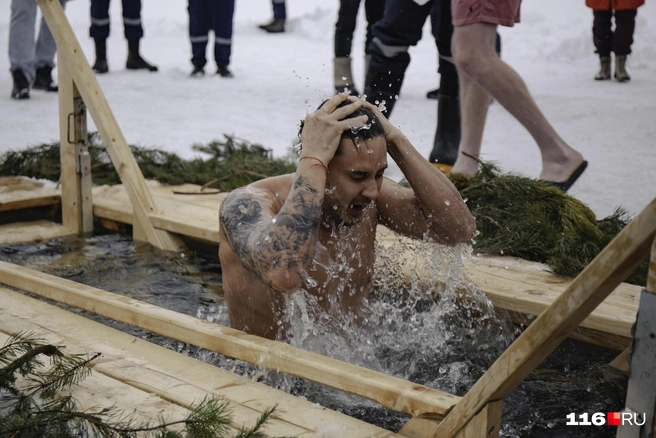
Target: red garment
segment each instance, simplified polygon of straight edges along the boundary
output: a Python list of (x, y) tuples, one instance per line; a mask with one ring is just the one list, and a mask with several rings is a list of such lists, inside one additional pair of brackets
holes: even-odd
[(646, 0), (586, 0), (586, 5), (594, 10), (604, 10), (602, 11), (611, 10), (634, 10), (643, 5)]

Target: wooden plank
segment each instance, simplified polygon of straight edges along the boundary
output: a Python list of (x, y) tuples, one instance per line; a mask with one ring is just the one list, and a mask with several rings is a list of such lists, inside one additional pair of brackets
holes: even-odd
[(409, 438), (424, 438), (432, 435), (436, 432), (439, 421), (435, 420), (425, 419), (417, 417), (413, 417), (399, 430), (399, 434)]
[(178, 250), (183, 246), (179, 238), (167, 232), (155, 229), (149, 221), (147, 215), (158, 210), (145, 184), (143, 175), (135, 160), (107, 102), (96, 78), (89, 65), (60, 4), (50, 0), (36, 0), (57, 44), (60, 65), (65, 65), (89, 110), (100, 133), (109, 155), (126, 189), (135, 210), (136, 221), (134, 225), (135, 235), (144, 235), (148, 242), (159, 248), (170, 250)]
[(53, 186), (49, 187), (45, 186), (44, 182), (31, 179), (24, 177), (15, 176), (7, 177), (0, 177), (0, 212), (18, 210), (45, 206), (56, 205), (60, 203), (60, 189)]
[(630, 351), (628, 347), (620, 353), (610, 364), (610, 366), (617, 369), (621, 371), (628, 372), (629, 368), (628, 356)]
[(0, 244), (10, 244), (31, 242), (35, 243), (63, 237), (77, 235), (76, 231), (67, 228), (59, 224), (46, 220), (38, 220), (40, 221), (22, 222), (0, 225)]
[(656, 198), (624, 228), (572, 283), (562, 295), (537, 318), (485, 373), (439, 425), (435, 437), (448, 438), (455, 436), (483, 406), (492, 401), (503, 399), (576, 327), (640, 264), (649, 253), (656, 231)]
[(275, 435), (310, 437), (323, 436), (314, 432), (333, 426), (339, 426), (345, 436), (357, 438), (382, 437), (397, 437), (393, 433), (337, 412), (327, 409), (268, 386), (156, 345), (14, 291), (0, 288), (0, 331), (6, 333), (18, 331), (38, 330), (37, 334), (52, 343), (58, 342), (66, 346), (66, 351), (77, 352), (89, 351), (102, 353), (101, 358), (93, 365), (94, 373), (114, 380), (121, 390), (106, 392), (89, 383), (90, 390), (98, 390), (98, 397), (107, 396), (109, 400), (118, 402), (124, 406), (131, 406), (130, 395), (124, 395), (126, 385), (165, 403), (170, 403), (187, 409), (196, 404), (207, 395), (221, 396), (229, 400), (233, 408), (236, 427), (252, 425), (265, 409), (277, 404), (277, 420), (272, 420), (266, 431)]
[(500, 419), (502, 411), (502, 401), (500, 400), (489, 403), (477, 414), (472, 418), (469, 422), (456, 436), (456, 438), (497, 438), (499, 433), (500, 425)]
[[(81, 382), (77, 384), (71, 389), (60, 391), (62, 395), (73, 395), (81, 409), (96, 413), (105, 408), (115, 407), (127, 414), (135, 412), (137, 416), (155, 424), (162, 415), (169, 420), (182, 420), (189, 414), (190, 410), (179, 405), (166, 401), (153, 392), (146, 392), (135, 388), (98, 372), (94, 371)], [(65, 346), (62, 350), (66, 354), (91, 354), (91, 352), (73, 343), (56, 336), (49, 332), (40, 332), (39, 337), (47, 337), (52, 344)], [(9, 338), (10, 333), (0, 332), (0, 345), (4, 345)], [(17, 322), (12, 318), (8, 321), (4, 321), (0, 330), (7, 329), (12, 322)], [(17, 326), (22, 328), (26, 331), (34, 331), (32, 327), (26, 326), (18, 322)], [(181, 430), (174, 426), (173, 430)]]
[(441, 418), (461, 399), (450, 394), (313, 353), (307, 352), (287, 344), (262, 338), (128, 298), (5, 262), (0, 262), (0, 282), (10, 286), (42, 296), (148, 330), (267, 368), (279, 371), (373, 400), (388, 408), (414, 416)]
[[(217, 206), (213, 207), (195, 202), (191, 199), (187, 199), (188, 195), (173, 195), (171, 188), (165, 188), (160, 185), (149, 182), (148, 185), (159, 208), (158, 212), (149, 214), (149, 218), (154, 227), (198, 239), (214, 243), (219, 243), (219, 223), (218, 214), (221, 200), (215, 197), (213, 203)], [(94, 189), (94, 212), (96, 216), (125, 223), (132, 224), (134, 215), (123, 186), (103, 186)]]

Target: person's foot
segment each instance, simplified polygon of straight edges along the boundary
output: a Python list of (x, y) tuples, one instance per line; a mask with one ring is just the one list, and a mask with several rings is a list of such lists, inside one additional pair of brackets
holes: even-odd
[(158, 67), (149, 63), (145, 60), (138, 54), (129, 54), (126, 63), (126, 69), (131, 70), (147, 70), (153, 72), (158, 72)]
[(30, 86), (29, 82), (21, 70), (16, 70), (12, 72), (13, 82), (13, 86), (11, 94), (11, 98), (17, 100), (29, 99), (30, 95), (29, 94)]
[(36, 69), (36, 75), (35, 80), (31, 88), (35, 89), (44, 90), (50, 92), (58, 92), (58, 86), (54, 84), (51, 73), (53, 68), (48, 66), (44, 66)]
[(229, 70), (227, 66), (217, 66), (217, 75), (218, 75), (224, 78), (232, 78), (233, 76), (232, 72)]
[(540, 175), (539, 179), (552, 183), (565, 191), (570, 188), (587, 167), (587, 162), (580, 153), (572, 149), (572, 152), (565, 157), (557, 161), (543, 162), (543, 169)]
[(204, 68), (205, 67), (194, 66), (194, 67), (191, 73), (190, 74), (191, 77), (201, 77), (205, 75)]
[(460, 174), (469, 177), (475, 177), (479, 170), (479, 165), (478, 158), (465, 153), (461, 152), (453, 165), (448, 173), (455, 174)]
[(93, 71), (98, 74), (103, 74), (109, 72), (108, 65), (106, 58), (97, 58), (92, 68)]
[(258, 27), (270, 33), (281, 33), (285, 32), (285, 20), (280, 18), (274, 18), (271, 22), (259, 25)]

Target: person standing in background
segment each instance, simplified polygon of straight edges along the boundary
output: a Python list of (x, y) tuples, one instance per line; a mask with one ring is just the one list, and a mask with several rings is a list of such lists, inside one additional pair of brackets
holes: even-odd
[(192, 49), (192, 59), (193, 69), (191, 73), (192, 77), (204, 76), (204, 67), (207, 63), (206, 54), (206, 47), (208, 43), (210, 28), (214, 33), (214, 57), (217, 67), (217, 75), (228, 79), (234, 76), (228, 68), (230, 61), (234, 11), (235, 7), (235, 0), (188, 0), (189, 32)]
[[(11, 15), (9, 29), (9, 39), (8, 48), (10, 63), (10, 69), (13, 79), (13, 86), (11, 94), (11, 98), (16, 100), (29, 99), (30, 88), (39, 89), (52, 92), (57, 92), (58, 88), (53, 82), (51, 73), (55, 65), (54, 60), (56, 49), (56, 44), (44, 18), (42, 16), (38, 37), (35, 42), (35, 26), (37, 14), (37, 5), (36, 0), (11, 0)], [(67, 0), (60, 0), (60, 4), (64, 7)]]
[[(141, 0), (122, 0), (122, 11), (125, 37), (128, 43), (128, 55), (125, 67), (129, 70), (137, 70), (144, 69), (154, 72), (158, 70), (157, 66), (150, 64), (142, 58), (139, 52), (139, 48), (140, 40), (144, 34), (141, 19)], [(109, 71), (106, 54), (106, 41), (110, 33), (110, 23), (109, 12), (110, 0), (91, 0), (90, 13), (91, 18), (90, 37), (94, 39), (96, 58), (95, 62), (92, 68), (94, 72), (101, 74)]]
[(271, 22), (259, 25), (258, 27), (270, 33), (281, 33), (285, 32), (286, 13), (286, 9), (285, 0), (272, 0), (273, 18)]
[[(594, 18), (592, 31), (594, 44), (600, 59), (600, 70), (595, 77), (595, 80), (606, 80), (611, 78), (611, 52), (615, 53), (615, 65), (614, 76), (617, 81), (622, 82), (629, 81), (630, 77), (626, 69), (626, 57), (631, 53), (637, 8), (644, 4), (644, 0), (586, 0), (586, 5), (593, 9)], [(613, 15), (615, 19), (615, 28), (613, 32), (611, 23)]]
[(588, 164), (581, 154), (562, 139), (538, 107), (521, 76), (495, 54), (495, 40), (498, 25), (511, 27), (520, 20), (521, 0), (453, 0), (452, 11), (454, 30), (452, 41), (452, 50), (460, 82), (461, 132), (460, 153), (450, 172), (473, 177), (479, 170), (478, 158), (481, 150), (484, 128), (491, 96), (526, 128), (540, 149), (542, 161), (541, 179), (565, 191), (569, 189), (585, 170)]
[[(340, 0), (340, 5), (338, 13), (338, 18), (335, 26), (333, 67), (335, 92), (338, 93), (346, 91), (351, 95), (360, 95), (354, 85), (351, 62), (351, 55), (353, 35), (356, 27), (356, 21), (359, 8), (362, 0)], [(365, 0), (364, 4), (367, 26), (365, 44), (365, 66), (364, 71), (366, 75), (371, 57), (370, 44), (373, 38), (372, 26), (383, 17), (385, 5), (385, 0)]]

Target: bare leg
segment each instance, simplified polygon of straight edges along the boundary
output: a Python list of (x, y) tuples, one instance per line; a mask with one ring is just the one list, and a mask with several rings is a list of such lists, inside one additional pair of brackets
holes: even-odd
[(469, 156), (478, 158), (481, 147), (485, 123), (490, 102), (490, 95), (480, 86), (466, 74), (458, 69), (460, 88), (461, 116), (462, 135), (460, 145), (460, 153), (450, 172), (458, 173), (470, 176), (474, 176), (478, 171), (478, 162)]
[[(540, 149), (542, 157), (542, 171), (539, 178), (548, 181), (560, 182), (566, 180), (583, 161), (582, 155), (567, 144), (558, 134), (544, 116), (534, 101), (521, 77), (508, 65), (497, 56), (494, 50), (494, 44), (496, 32), (496, 25), (480, 23), (455, 28), (452, 42), (453, 52), (461, 80), (466, 76), (485, 90), (522, 124), (530, 133)], [(480, 151), (484, 118), (481, 123), (480, 117), (470, 113), (481, 111), (480, 104), (474, 101), (481, 98), (482, 93), (470, 92), (461, 95), (461, 99), (470, 99), (471, 103), (461, 100), (463, 139), (471, 130), (471, 138), (467, 144), (463, 143), (461, 147), (462, 151)], [(453, 171), (463, 169), (462, 173), (471, 174), (470, 167), (456, 161)]]

